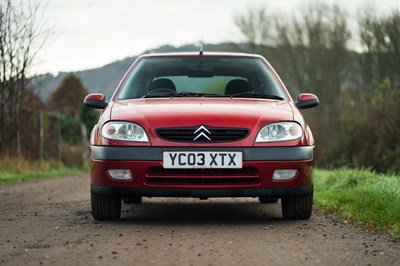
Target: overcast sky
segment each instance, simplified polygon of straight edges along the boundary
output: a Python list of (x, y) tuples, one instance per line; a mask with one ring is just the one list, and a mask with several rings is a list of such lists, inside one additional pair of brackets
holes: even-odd
[[(302, 3), (314, 0), (281, 0), (277, 1), (265, 0), (47, 0), (45, 15), (46, 25), (53, 31), (46, 44), (37, 56), (33, 70), (35, 74), (49, 72), (55, 74), (61, 71), (74, 71), (99, 67), (114, 61), (139, 54), (146, 50), (166, 44), (178, 46), (184, 44), (197, 43), (201, 40), (206, 43), (218, 43), (226, 41), (232, 41), (236, 42), (245, 40), (235, 26), (233, 20), (233, 16), (244, 11), (251, 4), (262, 4), (271, 9), (277, 14), (292, 11), (299, 8)], [(337, 3), (348, 10), (351, 16), (355, 16), (357, 10), (368, 3), (380, 12), (390, 12), (393, 8), (400, 9), (400, 0), (324, 0), (329, 3)]]

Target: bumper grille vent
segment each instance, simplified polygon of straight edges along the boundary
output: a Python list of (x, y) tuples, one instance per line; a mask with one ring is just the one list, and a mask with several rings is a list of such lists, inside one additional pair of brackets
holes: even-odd
[(217, 185), (254, 185), (260, 183), (260, 179), (256, 168), (250, 167), (245, 167), (241, 169), (165, 169), (161, 167), (154, 167), (150, 168), (146, 177), (146, 184), (169, 185), (171, 184), (176, 185), (194, 185), (199, 186), (210, 185), (212, 186)]

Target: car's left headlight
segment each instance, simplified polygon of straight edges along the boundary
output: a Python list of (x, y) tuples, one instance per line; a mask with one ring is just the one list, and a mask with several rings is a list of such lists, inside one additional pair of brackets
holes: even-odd
[(112, 121), (103, 125), (102, 132), (102, 137), (109, 139), (125, 141), (144, 142), (148, 142), (149, 140), (145, 131), (142, 127), (137, 124), (129, 122)]
[(258, 134), (255, 143), (263, 142), (268, 142), (285, 141), (294, 140), (302, 137), (303, 131), (300, 125), (294, 122), (278, 122), (276, 123), (272, 123), (265, 126), (260, 130)]

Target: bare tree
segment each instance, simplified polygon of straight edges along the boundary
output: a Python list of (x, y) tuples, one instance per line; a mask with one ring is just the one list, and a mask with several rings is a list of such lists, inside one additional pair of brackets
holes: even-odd
[(19, 126), (19, 106), (24, 103), (29, 104), (23, 94), (27, 89), (27, 74), (31, 66), (36, 54), (42, 46), (47, 36), (46, 30), (44, 30), (41, 17), (43, 11), (41, 1), (11, 0), (1, 0), (0, 3), (0, 108), (0, 151), (2, 152), (5, 144), (11, 139), (15, 137), (15, 131)]
[(375, 82), (380, 82), (386, 78), (389, 78), (393, 85), (398, 87), (400, 84), (400, 12), (397, 10), (388, 15), (379, 17), (370, 10), (366, 10), (359, 18), (360, 39), (363, 50), (363, 60), (362, 64), (363, 74), (363, 78), (366, 85), (370, 85)]
[(299, 90), (308, 89), (314, 92), (322, 90), (327, 97), (338, 92), (340, 85), (348, 71), (348, 66), (350, 59), (347, 45), (351, 37), (350, 30), (348, 24), (347, 14), (338, 5), (329, 5), (323, 2), (309, 2), (300, 7), (297, 12), (276, 17), (263, 6), (249, 6), (247, 10), (235, 16), (233, 20), (248, 42), (257, 46), (268, 45), (276, 48), (275, 52), (279, 58), (279, 62), (285, 66), (284, 79), (293, 86), (292, 90)]
[(266, 45), (270, 44), (271, 40), (271, 31), (272, 15), (268, 13), (266, 7), (262, 5), (259, 6), (255, 5), (250, 5), (244, 13), (234, 15), (234, 22), (243, 35), (244, 35), (249, 43), (256, 46), (259, 45)]
[(351, 36), (345, 12), (342, 9), (335, 5), (330, 6), (322, 2), (316, 3), (312, 5), (306, 5), (302, 11), (293, 17), (292, 21), (277, 21), (277, 44), (283, 49), (284, 61), (288, 67), (294, 84), (302, 89), (307, 88), (315, 92), (320, 92), (322, 98), (326, 97), (330, 99), (339, 92), (341, 84), (348, 72), (350, 58), (347, 46)]

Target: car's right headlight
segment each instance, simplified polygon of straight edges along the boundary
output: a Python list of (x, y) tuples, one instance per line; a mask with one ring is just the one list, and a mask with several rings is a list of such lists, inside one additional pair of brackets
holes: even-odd
[(256, 143), (265, 142), (287, 141), (301, 138), (303, 133), (302, 128), (300, 125), (294, 122), (275, 122), (277, 123), (272, 123), (265, 126), (260, 130), (255, 141)]
[(150, 142), (145, 131), (142, 127), (137, 124), (129, 122), (112, 121), (103, 125), (102, 130), (102, 136), (108, 139), (125, 141), (142, 142)]

